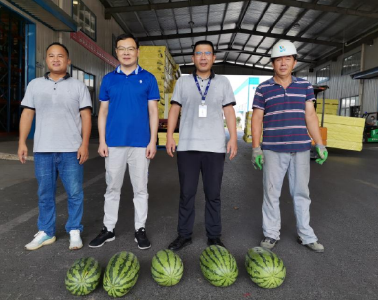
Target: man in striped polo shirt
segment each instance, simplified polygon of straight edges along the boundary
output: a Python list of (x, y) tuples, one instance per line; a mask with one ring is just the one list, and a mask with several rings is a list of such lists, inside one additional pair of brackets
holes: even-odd
[[(316, 162), (320, 164), (324, 163), (328, 156), (328, 152), (322, 142), (318, 120), (313, 104), (314, 96), (313, 88), (309, 82), (291, 75), (296, 63), (297, 52), (294, 43), (282, 40), (273, 46), (271, 59), (275, 74), (272, 78), (262, 83), (257, 87), (253, 103), (252, 132), (252, 161), (256, 169), (263, 169), (264, 196), (263, 201), (263, 230), (264, 238), (259, 245), (266, 248), (272, 249), (280, 238), (281, 218), (280, 214), (279, 199), (285, 174), (288, 173), (290, 192), (293, 198), (299, 243), (316, 252), (324, 252), (324, 247), (319, 242), (313, 230), (309, 224), (310, 216), (309, 210), (311, 201), (309, 196), (310, 156), (311, 139), (309, 133), (314, 140), (319, 157)], [(260, 139), (263, 132), (263, 140), (260, 148)]]

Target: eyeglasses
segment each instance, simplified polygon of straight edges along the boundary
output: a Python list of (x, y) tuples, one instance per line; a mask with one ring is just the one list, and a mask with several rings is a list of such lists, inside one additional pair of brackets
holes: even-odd
[(212, 52), (210, 51), (202, 52), (198, 51), (198, 52), (193, 53), (196, 54), (194, 55), (199, 57), (202, 56), (204, 53), (206, 57), (207, 56), (213, 55), (212, 54)]
[(119, 47), (115, 49), (117, 49), (117, 51), (122, 52), (134, 53), (136, 50), (136, 48), (134, 47), (129, 47), (127, 48), (123, 47)]

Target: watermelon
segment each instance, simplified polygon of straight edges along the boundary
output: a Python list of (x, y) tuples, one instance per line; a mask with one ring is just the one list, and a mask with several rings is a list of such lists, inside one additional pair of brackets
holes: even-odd
[(87, 295), (96, 289), (100, 281), (101, 273), (101, 268), (97, 260), (91, 257), (83, 258), (76, 260), (67, 272), (65, 280), (65, 284), (68, 291), (70, 291), (74, 295)]
[(103, 285), (109, 296), (117, 297), (121, 297), (128, 293), (135, 284), (138, 278), (140, 266), (139, 262), (137, 258), (134, 254), (130, 252), (123, 251), (114, 255), (110, 260), (107, 266), (104, 274)]
[(222, 287), (226, 287), (234, 283), (238, 275), (238, 268), (235, 259), (227, 249), (223, 247), (215, 245), (206, 248), (202, 253), (200, 257), (200, 265), (202, 272), (204, 276), (212, 285)]
[(267, 249), (260, 247), (254, 247), (256, 248), (249, 249), (247, 253), (245, 262), (245, 266), (250, 277), (252, 281), (260, 287), (268, 289), (279, 287), (283, 282), (286, 276), (286, 269), (284, 265), (282, 260), (275, 254), (271, 251)]
[(181, 279), (183, 275), (184, 267), (182, 261), (179, 256), (170, 250), (161, 250), (153, 257), (151, 270), (153, 279), (161, 286), (172, 286), (178, 283)]

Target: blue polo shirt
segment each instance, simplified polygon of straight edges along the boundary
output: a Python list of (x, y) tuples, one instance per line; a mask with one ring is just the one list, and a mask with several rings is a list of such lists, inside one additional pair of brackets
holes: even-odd
[(153, 75), (139, 66), (129, 75), (124, 74), (119, 65), (115, 70), (104, 76), (100, 89), (100, 93), (99, 97), (100, 101), (109, 101), (109, 108), (106, 125), (106, 142), (109, 147), (121, 147), (125, 146), (132, 147), (147, 147), (150, 141), (150, 131), (149, 120), (148, 101), (160, 101), (160, 95), (156, 79)]
[(292, 83), (285, 89), (272, 78), (262, 83), (257, 87), (252, 108), (264, 110), (263, 125), (263, 135), (262, 150), (270, 150), (278, 152), (299, 152), (311, 149), (311, 140), (308, 134), (305, 118), (305, 112), (306, 102), (315, 100), (314, 95), (313, 87), (308, 81), (292, 76)]

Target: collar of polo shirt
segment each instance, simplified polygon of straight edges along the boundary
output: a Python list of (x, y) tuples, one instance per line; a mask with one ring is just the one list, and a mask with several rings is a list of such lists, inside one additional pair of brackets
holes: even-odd
[[(273, 77), (268, 80), (269, 84), (273, 84), (271, 85), (278, 84), (274, 81)], [(292, 78), (292, 82), (297, 82), (298, 81), (296, 77), (295, 76), (291, 76)]]
[[(50, 72), (46, 72), (44, 75), (45, 80), (46, 79), (50, 79), (49, 76)], [(65, 73), (67, 74), (62, 78), (65, 80), (71, 77), (69, 73)]]
[(211, 73), (209, 77), (207, 78), (201, 78), (201, 77), (197, 75), (196, 70), (196, 68), (193, 73), (193, 77), (197, 77), (196, 76), (202, 80), (206, 80), (210, 78), (213, 79), (215, 76), (215, 71), (214, 73), (213, 69), (211, 69)]
[[(138, 75), (139, 72), (143, 70), (138, 64), (136, 68), (133, 72), (132, 72), (128, 75), (136, 74), (134, 75)], [(114, 72), (120, 74), (124, 74), (121, 69), (121, 65), (118, 65), (116, 69), (115, 68)]]

